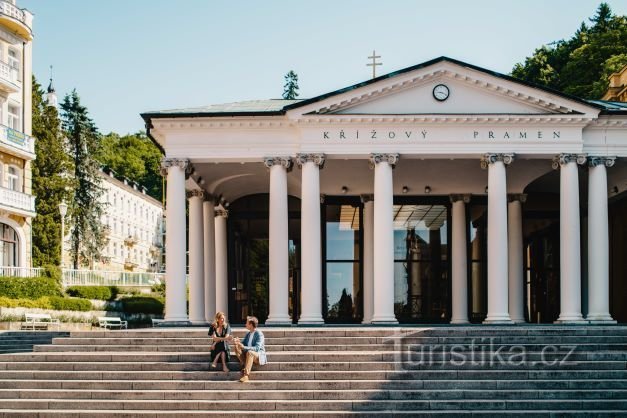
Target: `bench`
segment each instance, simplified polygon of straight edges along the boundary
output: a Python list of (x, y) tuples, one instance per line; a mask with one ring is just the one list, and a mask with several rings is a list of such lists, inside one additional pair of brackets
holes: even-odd
[(161, 319), (152, 318), (152, 327), (158, 326), (159, 324), (163, 323), (163, 321), (165, 320)]
[(53, 319), (50, 314), (32, 313), (25, 313), (25, 317), (24, 321), (21, 325), (22, 329), (29, 328), (33, 330), (38, 329), (43, 329), (47, 330), (50, 325), (56, 325), (58, 331), (60, 324), (59, 319)]
[(127, 329), (127, 321), (123, 321), (118, 317), (98, 317), (99, 328), (111, 329), (115, 328), (122, 329)]

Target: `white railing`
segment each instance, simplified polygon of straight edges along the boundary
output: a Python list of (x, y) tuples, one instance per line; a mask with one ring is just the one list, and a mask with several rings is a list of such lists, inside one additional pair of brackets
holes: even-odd
[(26, 23), (25, 17), (25, 13), (20, 9), (14, 5), (9, 2), (5, 1), (0, 1), (0, 13), (1, 13), (16, 19), (23, 23)]
[(136, 272), (114, 271), (103, 271), (67, 269), (63, 269), (63, 287), (75, 285), (111, 286), (109, 285), (122, 286), (147, 287), (165, 282), (165, 274), (161, 273)]
[(8, 64), (0, 60), (0, 78), (4, 79), (17, 87), (17, 83), (19, 82), (19, 71), (15, 68), (12, 67)]
[(7, 277), (39, 277), (43, 276), (44, 270), (43, 268), (16, 267), (8, 266), (0, 266), (0, 276)]
[(35, 138), (25, 134), (21, 132), (4, 125), (0, 125), (0, 142), (4, 143), (12, 147), (17, 148), (23, 151), (31, 154), (35, 154)]
[(2, 187), (0, 187), (0, 205), (10, 207), (24, 211), (31, 212), (35, 213), (35, 196), (30, 195), (20, 192), (12, 190)]

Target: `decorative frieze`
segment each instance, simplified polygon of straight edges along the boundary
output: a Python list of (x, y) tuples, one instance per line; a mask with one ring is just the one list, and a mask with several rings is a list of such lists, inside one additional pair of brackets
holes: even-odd
[(384, 162), (388, 163), (390, 166), (394, 167), (397, 163), (400, 157), (399, 153), (372, 153), (369, 160), (372, 168), (377, 164)]
[(204, 190), (195, 189), (193, 190), (186, 191), (186, 197), (189, 199), (194, 197), (198, 197), (202, 199), (203, 200), (205, 200), (207, 194), (206, 194)]
[(321, 153), (300, 153), (296, 155), (296, 162), (299, 167), (303, 166), (307, 162), (313, 162), (321, 169), (323, 168), (325, 161), (325, 154)]
[(511, 164), (513, 162), (515, 154), (511, 153), (487, 153), (482, 156), (481, 161), (481, 169), (487, 169), (489, 165), (500, 161), (507, 165)]
[(179, 167), (185, 171), (186, 178), (191, 174), (192, 168), (190, 161), (188, 159), (172, 158), (163, 158), (161, 162), (160, 172), (163, 177), (167, 176), (168, 170), (172, 167)]
[(453, 203), (457, 201), (462, 201), (467, 204), (468, 203), (469, 203), (471, 199), (471, 195), (469, 194), (452, 194), (449, 196), (451, 203)]
[(588, 159), (588, 165), (591, 167), (595, 167), (600, 165), (604, 165), (608, 168), (612, 167), (615, 163), (616, 157), (614, 156), (589, 156)]
[(588, 157), (584, 154), (570, 154), (565, 153), (557, 155), (553, 158), (552, 163), (552, 169), (559, 169), (563, 165), (574, 162), (579, 165), (584, 165)]
[(271, 168), (272, 166), (279, 165), (283, 166), (287, 171), (291, 170), (291, 169), (293, 165), (293, 161), (291, 157), (285, 156), (278, 156), (276, 157), (264, 157), (264, 164), (267, 168)]

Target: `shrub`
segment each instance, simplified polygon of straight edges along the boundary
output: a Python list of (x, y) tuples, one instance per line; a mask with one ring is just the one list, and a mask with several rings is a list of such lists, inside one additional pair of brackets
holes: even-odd
[(164, 283), (158, 283), (160, 284), (155, 284), (151, 286), (151, 292), (162, 296), (165, 296), (165, 290), (166, 284)]
[(66, 289), (66, 293), (70, 296), (82, 298), (87, 299), (108, 300), (112, 300), (116, 298), (119, 292), (118, 286), (71, 286)]
[(2, 296), (0, 296), (0, 306), (10, 308), (15, 308), (20, 307), (31, 308), (52, 309), (52, 305), (51, 305), (48, 297), (43, 297), (36, 299), (32, 299), (18, 298), (14, 299)]
[(44, 271), (44, 277), (48, 277), (48, 278), (52, 279), (60, 285), (62, 284), (62, 273), (60, 268), (59, 267), (54, 265), (49, 264), (44, 266), (43, 265)]
[(36, 299), (45, 296), (58, 296), (62, 295), (60, 285), (53, 279), (45, 277), (0, 277), (0, 295), (15, 299), (21, 298)]
[(75, 298), (67, 298), (55, 296), (51, 296), (49, 299), (53, 309), (58, 310), (81, 311), (89, 311), (92, 309), (92, 305), (90, 301), (85, 299)]
[(120, 299), (124, 313), (134, 313), (155, 314), (162, 315), (164, 308), (164, 299), (159, 297), (141, 296), (134, 296)]

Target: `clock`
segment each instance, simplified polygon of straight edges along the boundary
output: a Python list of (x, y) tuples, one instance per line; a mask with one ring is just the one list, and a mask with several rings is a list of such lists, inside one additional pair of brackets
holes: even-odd
[(434, 87), (433, 92), (433, 96), (436, 100), (440, 101), (444, 101), (448, 98), (450, 94), (450, 90), (449, 89), (446, 85), (442, 84), (439, 84)]

